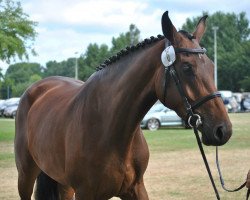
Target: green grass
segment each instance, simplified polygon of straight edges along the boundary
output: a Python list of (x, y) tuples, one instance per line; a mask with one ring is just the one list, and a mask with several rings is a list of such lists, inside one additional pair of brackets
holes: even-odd
[(9, 141), (13, 141), (14, 137), (14, 134), (15, 124), (13, 119), (8, 119), (0, 118), (0, 142), (6, 141), (5, 142)]
[(164, 128), (166, 129), (161, 129), (157, 131), (151, 132), (153, 131), (144, 130), (144, 133), (148, 144), (150, 148), (150, 151), (154, 151), (158, 152), (158, 151), (162, 152), (167, 151), (177, 151), (181, 149), (191, 149), (195, 147), (195, 137), (191, 129), (173, 128)]
[(13, 165), (14, 161), (13, 142), (14, 138), (15, 126), (15, 121), (12, 119), (8, 119), (0, 118), (0, 167), (1, 165), (0, 169), (3, 168)]

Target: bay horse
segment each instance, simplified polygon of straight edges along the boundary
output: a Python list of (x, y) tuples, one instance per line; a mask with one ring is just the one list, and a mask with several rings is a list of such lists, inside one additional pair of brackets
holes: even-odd
[(149, 156), (149, 150), (141, 129), (140, 124), (143, 117), (154, 103), (159, 100), (168, 107), (176, 111), (179, 116), (183, 119), (187, 118), (188, 113), (183, 102), (183, 96), (179, 94), (174, 81), (169, 75), (164, 63), (173, 55), (169, 54), (162, 54), (169, 44), (176, 50), (176, 59), (172, 67), (175, 71), (174, 79), (178, 79), (186, 98), (191, 105), (201, 99), (199, 107), (195, 107), (195, 113), (201, 117), (202, 121), (198, 128), (202, 134), (202, 142), (206, 145), (223, 145), (228, 141), (232, 133), (232, 127), (222, 100), (212, 95), (216, 90), (213, 77), (214, 64), (206, 55), (199, 43), (205, 31), (206, 16), (201, 18), (192, 34), (185, 31), (176, 31), (166, 11), (162, 17), (162, 28), (164, 36), (152, 37), (141, 42), (137, 45), (128, 47), (106, 61), (99, 68), (85, 83), (65, 77), (50, 77), (37, 82), (30, 86), (22, 96), (16, 118), (15, 153), (16, 164), (18, 172), (18, 189), (21, 200), (30, 200), (35, 182), (37, 179), (37, 200), (64, 199), (70, 199), (74, 198), (78, 200), (106, 200), (115, 196), (125, 200), (149, 200), (144, 184), (143, 176), (148, 164)]

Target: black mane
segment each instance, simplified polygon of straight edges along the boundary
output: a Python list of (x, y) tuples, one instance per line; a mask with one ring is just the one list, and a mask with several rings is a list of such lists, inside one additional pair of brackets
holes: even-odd
[(159, 35), (156, 37), (152, 36), (148, 39), (144, 39), (143, 41), (138, 43), (138, 44), (130, 46), (128, 46), (120, 51), (115, 55), (106, 60), (96, 68), (96, 71), (102, 70), (104, 68), (117, 61), (122, 57), (134, 51), (144, 47), (147, 45), (154, 43), (161, 40), (165, 38), (164, 36), (160, 35)]

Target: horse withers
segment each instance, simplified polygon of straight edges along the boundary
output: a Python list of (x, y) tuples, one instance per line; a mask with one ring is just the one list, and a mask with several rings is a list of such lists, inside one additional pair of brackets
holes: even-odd
[[(144, 184), (143, 176), (148, 164), (149, 152), (147, 144), (140, 128), (140, 122), (149, 109), (158, 99), (165, 105), (174, 110), (184, 119), (188, 117), (187, 107), (183, 97), (193, 106), (201, 98), (199, 106), (195, 106), (194, 114), (199, 115), (202, 121), (198, 128), (202, 134), (202, 142), (207, 145), (223, 145), (228, 141), (232, 133), (230, 122), (222, 100), (210, 95), (216, 92), (213, 76), (214, 65), (199, 44), (205, 30), (206, 17), (201, 18), (193, 34), (182, 31), (177, 32), (168, 16), (168, 11), (162, 15), (162, 27), (164, 36), (152, 37), (141, 42), (135, 46), (128, 47), (106, 61), (98, 69), (85, 83), (64, 77), (50, 77), (33, 84), (22, 96), (16, 118), (15, 153), (18, 176), (18, 187), (20, 198), (24, 200), (30, 200), (35, 182), (37, 180), (36, 198), (40, 200), (61, 199), (72, 199), (75, 193), (75, 198), (79, 200), (105, 200), (115, 196), (125, 200), (147, 200), (148, 196)], [(175, 59), (170, 67), (163, 66), (162, 53), (170, 44), (175, 50)], [(177, 79), (182, 89), (182, 96), (178, 91), (175, 83)], [(163, 56), (164, 64), (169, 55)], [(167, 76), (170, 72), (174, 76)]]

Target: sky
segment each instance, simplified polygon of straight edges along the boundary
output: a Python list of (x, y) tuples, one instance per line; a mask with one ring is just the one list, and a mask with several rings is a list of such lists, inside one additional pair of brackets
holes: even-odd
[[(120, 33), (126, 33), (129, 29), (129, 25), (134, 23), (141, 32), (141, 39), (162, 34), (161, 27), (161, 16), (168, 9), (170, 18), (177, 29), (181, 27), (185, 22), (187, 18), (192, 18), (197, 16), (201, 16), (203, 11), (208, 11), (210, 15), (217, 11), (240, 13), (245, 11), (250, 22), (250, 0), (244, 0), (237, 1), (233, 0), (141, 0), (21, 0), (21, 5), (25, 13), (28, 14), (31, 20), (38, 22), (36, 29), (38, 35), (35, 41), (34, 47), (39, 56), (30, 56), (29, 62), (37, 62), (45, 66), (48, 61), (55, 60), (59, 62), (70, 57), (78, 57), (83, 54), (90, 43), (105, 44), (110, 45), (113, 37), (118, 37)], [(6, 70), (8, 64), (1, 64), (0, 66)], [(21, 61), (17, 60), (11, 64)]]

